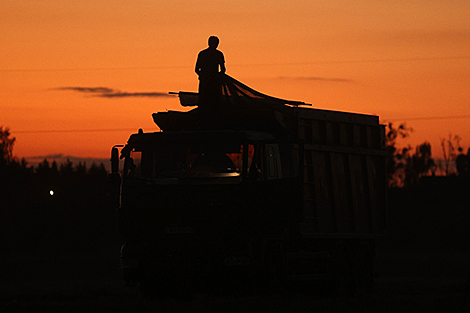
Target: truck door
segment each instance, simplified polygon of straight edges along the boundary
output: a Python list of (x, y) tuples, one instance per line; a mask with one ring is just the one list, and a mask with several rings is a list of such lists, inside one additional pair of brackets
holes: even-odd
[(279, 145), (277, 144), (266, 144), (265, 146), (266, 164), (266, 179), (278, 179), (282, 178), (282, 169), (279, 150)]

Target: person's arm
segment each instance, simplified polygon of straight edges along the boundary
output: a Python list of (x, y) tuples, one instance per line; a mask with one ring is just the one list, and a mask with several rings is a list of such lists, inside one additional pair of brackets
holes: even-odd
[(195, 71), (197, 75), (200, 75), (200, 63), (199, 54), (197, 60), (195, 67)]
[(224, 56), (222, 52), (221, 53), (221, 59), (219, 64), (220, 66), (220, 73), (225, 74), (226, 70)]

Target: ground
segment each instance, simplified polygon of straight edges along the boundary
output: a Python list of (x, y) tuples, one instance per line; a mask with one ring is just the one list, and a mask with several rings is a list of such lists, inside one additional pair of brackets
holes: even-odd
[[(0, 285), (0, 312), (198, 312), (363, 312), (468, 312), (470, 308), (470, 291), (468, 282), (470, 254), (466, 251), (410, 250), (397, 248), (379, 247), (376, 260), (376, 268), (378, 275), (374, 292), (363, 297), (337, 298), (320, 284), (295, 286), (274, 294), (242, 294), (230, 292), (219, 294), (201, 291), (188, 298), (164, 297), (157, 299), (147, 299), (140, 294), (138, 286), (126, 287), (120, 278), (116, 259), (110, 257), (61, 256), (56, 258), (46, 257), (13, 257), (3, 260), (3, 269), (9, 269)], [(22, 273), (17, 267), (25, 269)]]
[(283, 291), (270, 294), (245, 294), (237, 292), (214, 293), (200, 290), (190, 297), (162, 297), (155, 299), (147, 299), (140, 294), (138, 286), (126, 287), (120, 278), (118, 267), (119, 241), (113, 242), (96, 251), (75, 253), (10, 253), (2, 256), (0, 260), (0, 312), (221, 312), (470, 312), (470, 231), (467, 226), (470, 219), (470, 209), (466, 200), (435, 193), (432, 197), (427, 193), (401, 191), (390, 195), (389, 230), (378, 243), (375, 263), (377, 275), (375, 289), (371, 294), (358, 297), (336, 297), (321, 284), (307, 285), (296, 285)]

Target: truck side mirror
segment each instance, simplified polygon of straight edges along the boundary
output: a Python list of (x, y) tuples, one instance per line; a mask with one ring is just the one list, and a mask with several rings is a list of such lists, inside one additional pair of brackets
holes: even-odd
[(119, 171), (119, 152), (118, 147), (124, 147), (121, 145), (114, 145), (111, 151), (111, 160), (110, 158), (111, 164), (111, 171), (108, 175), (110, 182), (114, 185), (119, 185), (121, 177)]
[(111, 151), (111, 172), (114, 173), (118, 173), (119, 171), (119, 152), (117, 147), (115, 146), (114, 146)]

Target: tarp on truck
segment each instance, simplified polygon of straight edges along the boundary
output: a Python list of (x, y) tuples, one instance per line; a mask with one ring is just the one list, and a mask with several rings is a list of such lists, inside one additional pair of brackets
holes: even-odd
[(172, 111), (155, 113), (152, 115), (154, 121), (162, 131), (167, 131), (203, 130), (238, 129), (276, 132), (285, 132), (292, 127), (293, 117), (293, 112), (289, 110), (289, 106), (309, 105), (302, 102), (282, 99), (269, 96), (255, 90), (225, 74), (221, 74), (221, 95), (220, 102), (209, 110), (207, 108), (203, 109), (198, 107), (199, 94), (194, 92), (178, 92), (181, 105), (187, 107), (197, 107), (189, 112)]
[[(295, 106), (302, 105), (307, 105), (306, 103), (298, 101), (287, 100), (269, 96), (255, 90), (249, 87), (226, 74), (220, 74), (222, 94), (220, 106), (224, 109), (251, 109), (263, 107), (281, 106), (286, 104)], [(199, 97), (198, 93), (192, 92), (185, 92), (181, 91), (177, 93), (179, 96), (181, 105), (186, 107), (191, 106), (197, 106), (198, 104)]]

